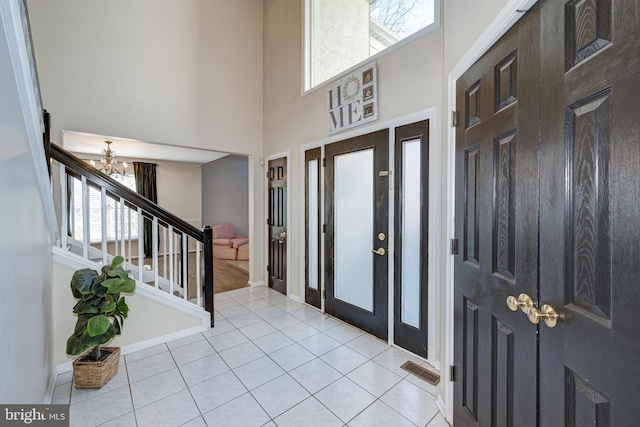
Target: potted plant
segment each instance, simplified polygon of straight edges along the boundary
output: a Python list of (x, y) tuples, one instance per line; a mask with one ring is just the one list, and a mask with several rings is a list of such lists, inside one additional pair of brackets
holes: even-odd
[(77, 388), (100, 388), (117, 373), (119, 363), (120, 347), (100, 347), (122, 332), (123, 319), (127, 318), (129, 309), (121, 292), (130, 293), (135, 290), (135, 282), (123, 268), (124, 258), (120, 256), (115, 256), (110, 264), (102, 267), (101, 274), (89, 268), (77, 270), (74, 274), (70, 283), (73, 296), (79, 300), (72, 310), (78, 317), (74, 331), (67, 341), (66, 352), (70, 355), (83, 355), (73, 362), (74, 372), (74, 381)]

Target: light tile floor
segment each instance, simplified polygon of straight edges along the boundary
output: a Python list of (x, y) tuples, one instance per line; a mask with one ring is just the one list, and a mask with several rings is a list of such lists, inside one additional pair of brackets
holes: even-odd
[(216, 326), (208, 331), (123, 356), (118, 374), (100, 390), (82, 390), (72, 387), (72, 372), (59, 375), (52, 403), (70, 403), (70, 426), (239, 426), (322, 427), (339, 426), (415, 426), (448, 427), (436, 405), (437, 388), (399, 368), (408, 359), (422, 365), (427, 364), (347, 324), (287, 298), (267, 287), (240, 289), (216, 295)]

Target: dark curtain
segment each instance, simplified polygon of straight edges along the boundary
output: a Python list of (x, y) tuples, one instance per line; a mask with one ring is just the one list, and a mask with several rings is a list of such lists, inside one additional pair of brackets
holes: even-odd
[(73, 177), (67, 174), (67, 204), (66, 208), (67, 220), (67, 236), (73, 237), (71, 225), (71, 218), (73, 206), (72, 204), (73, 196), (73, 192), (74, 184)]
[[(139, 162), (133, 162), (134, 173), (136, 184), (136, 192), (157, 204), (156, 170), (156, 164)], [(144, 253), (147, 258), (152, 257), (153, 253), (152, 234), (152, 221), (146, 218), (145, 217), (143, 228)]]

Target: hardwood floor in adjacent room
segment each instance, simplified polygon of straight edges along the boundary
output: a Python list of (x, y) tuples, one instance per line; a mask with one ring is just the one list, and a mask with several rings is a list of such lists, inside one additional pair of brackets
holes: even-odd
[(246, 263), (248, 269), (248, 261), (238, 261), (230, 260), (230, 261), (214, 258), (214, 293), (219, 293), (241, 288), (248, 286), (249, 276), (247, 269), (241, 267)]
[[(214, 293), (224, 292), (247, 287), (249, 279), (248, 266), (248, 261), (225, 260), (214, 258)], [(189, 285), (188, 294), (190, 298), (196, 295), (195, 290), (196, 279), (194, 270), (190, 269), (188, 276), (188, 281)], [(158, 259), (158, 268), (160, 276), (164, 276), (164, 260), (161, 255)], [(188, 261), (190, 266), (196, 266), (195, 255), (190, 252)], [(145, 264), (151, 266), (152, 262), (152, 258), (145, 258)], [(153, 285), (152, 281), (147, 283)]]

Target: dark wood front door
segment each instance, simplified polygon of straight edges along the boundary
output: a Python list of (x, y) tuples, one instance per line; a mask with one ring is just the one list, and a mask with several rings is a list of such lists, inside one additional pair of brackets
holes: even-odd
[(326, 162), (325, 179), (325, 277), (326, 289), (325, 308), (327, 312), (383, 339), (388, 338), (388, 254), (388, 202), (389, 184), (388, 161), (388, 129), (327, 145), (325, 149)]
[(428, 291), (427, 285), (428, 261), (427, 245), (428, 241), (428, 207), (429, 122), (426, 120), (404, 126), (395, 128), (395, 245), (394, 270), (395, 274), (394, 289), (394, 340), (395, 344), (425, 358), (427, 357)]
[(286, 157), (268, 161), (268, 170), (267, 174), (268, 184), (268, 233), (269, 237), (268, 242), (269, 246), (268, 265), (269, 287), (286, 295), (287, 291), (286, 281), (287, 233), (287, 220), (286, 216), (287, 196), (287, 161)]
[(320, 309), (321, 305), (321, 220), (320, 173), (322, 166), (321, 151), (320, 147), (305, 151), (305, 302)]
[(454, 423), (456, 427), (473, 426), (536, 426), (536, 389), (537, 345), (536, 326), (530, 323), (524, 313), (511, 311), (505, 303), (508, 296), (517, 296), (523, 293), (535, 298), (538, 286), (537, 270), (538, 266), (538, 109), (539, 9), (529, 13), (457, 81), (457, 104), (461, 123), (457, 131), (456, 158), (456, 199), (455, 232), (459, 242), (459, 254), (455, 256), (454, 359), (458, 375), (454, 387)]
[(640, 304), (640, 118), (640, 2), (631, 0), (591, 0), (566, 2), (546, 1), (542, 6), (541, 44), (546, 50), (542, 63), (541, 99), (540, 214), (540, 282), (539, 305), (550, 305), (560, 317), (554, 329), (541, 322), (539, 334), (540, 398), (540, 425), (595, 426), (631, 426), (640, 424), (640, 331), (637, 314)]
[[(455, 385), (454, 420), (456, 427), (472, 425), (549, 426), (635, 426), (639, 421), (640, 333), (635, 314), (640, 303), (640, 244), (640, 107), (640, 5), (634, 0), (547, 1), (526, 16), (458, 81), (458, 103), (464, 123), (457, 133), (456, 186), (456, 236), (460, 238), (460, 253), (455, 258), (455, 363), (458, 374)], [(532, 309), (509, 312), (504, 301), (509, 296), (519, 297), (524, 292), (532, 298)], [(515, 59), (505, 62), (501, 49), (514, 34), (529, 34), (509, 49)], [(512, 94), (511, 106), (500, 107), (503, 92)], [(526, 60), (528, 51), (534, 54), (539, 45), (539, 62)], [(498, 123), (510, 123), (511, 133), (492, 123), (502, 116)]]

